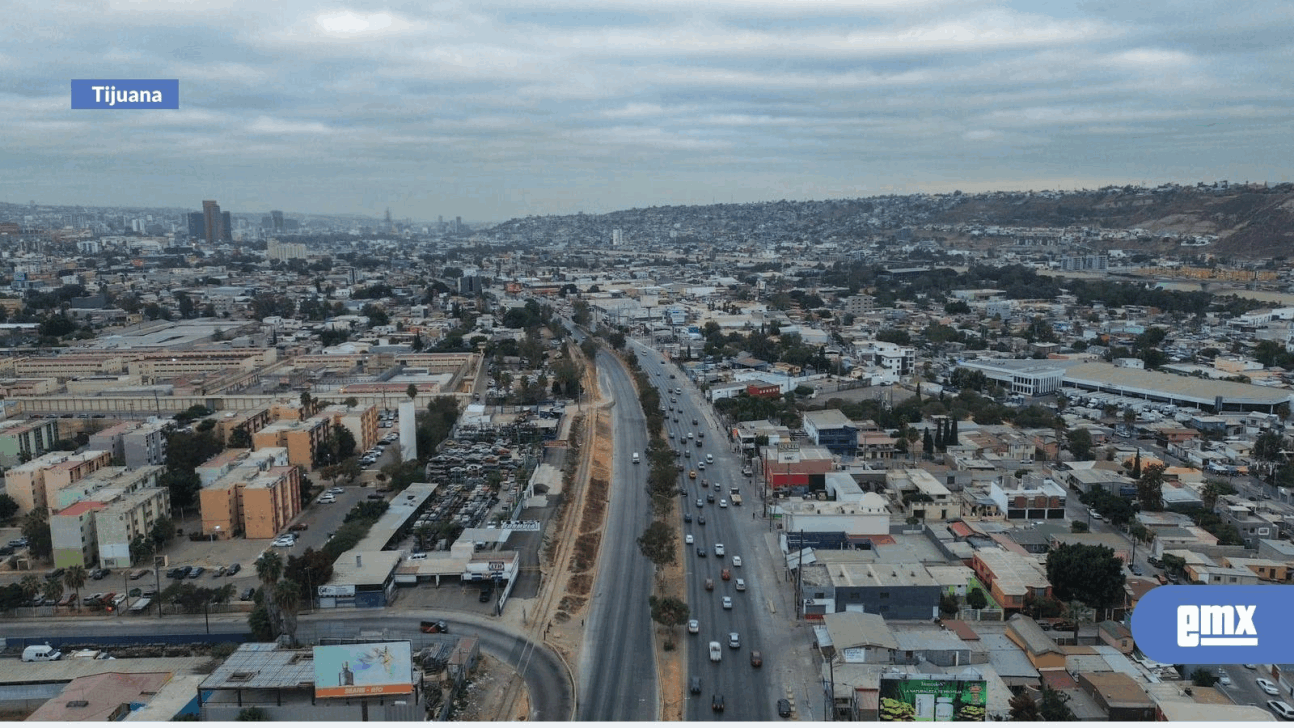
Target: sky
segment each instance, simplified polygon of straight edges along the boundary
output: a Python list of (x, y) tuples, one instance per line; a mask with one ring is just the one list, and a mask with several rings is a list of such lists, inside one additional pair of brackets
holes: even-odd
[[(397, 219), (495, 221), (526, 215), (593, 213), (656, 205), (840, 198), (921, 192), (1093, 188), (1111, 184), (1215, 181), (1290, 181), (1294, 144), (1294, 3), (1284, 0), (488, 0), (425, 2), (172, 0), (10, 0), (0, 35), (0, 200), (11, 202), (193, 207), (210, 198), (233, 212), (289, 211), (380, 215), (388, 206)], [(178, 78), (181, 98), (178, 111), (71, 110), (70, 80)]]

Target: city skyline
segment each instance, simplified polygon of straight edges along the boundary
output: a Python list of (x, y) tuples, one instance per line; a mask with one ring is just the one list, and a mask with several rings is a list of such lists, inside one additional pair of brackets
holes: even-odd
[[(380, 217), (388, 206), (398, 218), (497, 221), (532, 214), (598, 213), (636, 207), (961, 191), (1094, 188), (1110, 184), (1289, 181), (1290, 95), (1282, 77), (1294, 9), (1279, 3), (1164, 2), (1138, 6), (998, 1), (708, 2), (702, 4), (570, 1), (445, 3), (429, 7), (360, 3), (323, 8), (307, 3), (173, 7), (165, 3), (107, 7), (91, 16), (30, 4), (0, 60), (10, 81), (3, 87), (6, 172), (0, 199), (48, 204), (192, 206), (193, 200), (215, 199), (234, 212), (283, 209)], [(180, 79), (179, 111), (72, 111), (67, 82), (90, 77)]]

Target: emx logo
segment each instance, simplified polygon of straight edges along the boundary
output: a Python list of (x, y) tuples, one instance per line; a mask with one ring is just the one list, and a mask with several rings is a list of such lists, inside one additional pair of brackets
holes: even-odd
[(1287, 613), (1294, 600), (1294, 586), (1238, 586), (1200, 585), (1196, 586), (1165, 586), (1152, 589), (1137, 604), (1131, 620), (1133, 637), (1143, 653), (1156, 661), (1173, 664), (1232, 664), (1279, 663), (1294, 655), (1294, 632), (1280, 623), (1280, 615)]
[(1257, 605), (1236, 605), (1232, 606), (1212, 605), (1182, 605), (1177, 608), (1177, 644), (1181, 647), (1216, 646), (1257, 647), (1259, 643), (1253, 620)]

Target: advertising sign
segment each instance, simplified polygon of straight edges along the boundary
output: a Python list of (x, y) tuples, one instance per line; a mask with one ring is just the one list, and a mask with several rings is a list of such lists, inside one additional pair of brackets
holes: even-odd
[(356, 594), (354, 585), (320, 585), (317, 590), (320, 597), (352, 597)]
[(313, 648), (316, 697), (343, 697), (376, 695), (409, 694), (413, 691), (412, 680), (411, 649), (409, 641), (319, 646)]
[(953, 675), (903, 675), (894, 677), (882, 676), (879, 691), (880, 705), (879, 720), (908, 722), (921, 721), (983, 721), (987, 720), (986, 703), (987, 688), (984, 679), (963, 679)]

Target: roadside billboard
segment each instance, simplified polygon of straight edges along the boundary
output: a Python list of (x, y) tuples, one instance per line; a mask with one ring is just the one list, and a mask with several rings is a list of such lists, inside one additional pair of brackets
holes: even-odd
[(968, 679), (952, 675), (910, 675), (882, 676), (879, 689), (879, 720), (908, 722), (921, 721), (986, 721), (986, 681), (978, 678)]
[(408, 694), (413, 692), (412, 678), (411, 647), (409, 641), (318, 646), (313, 648), (316, 697), (342, 697), (376, 695)]

